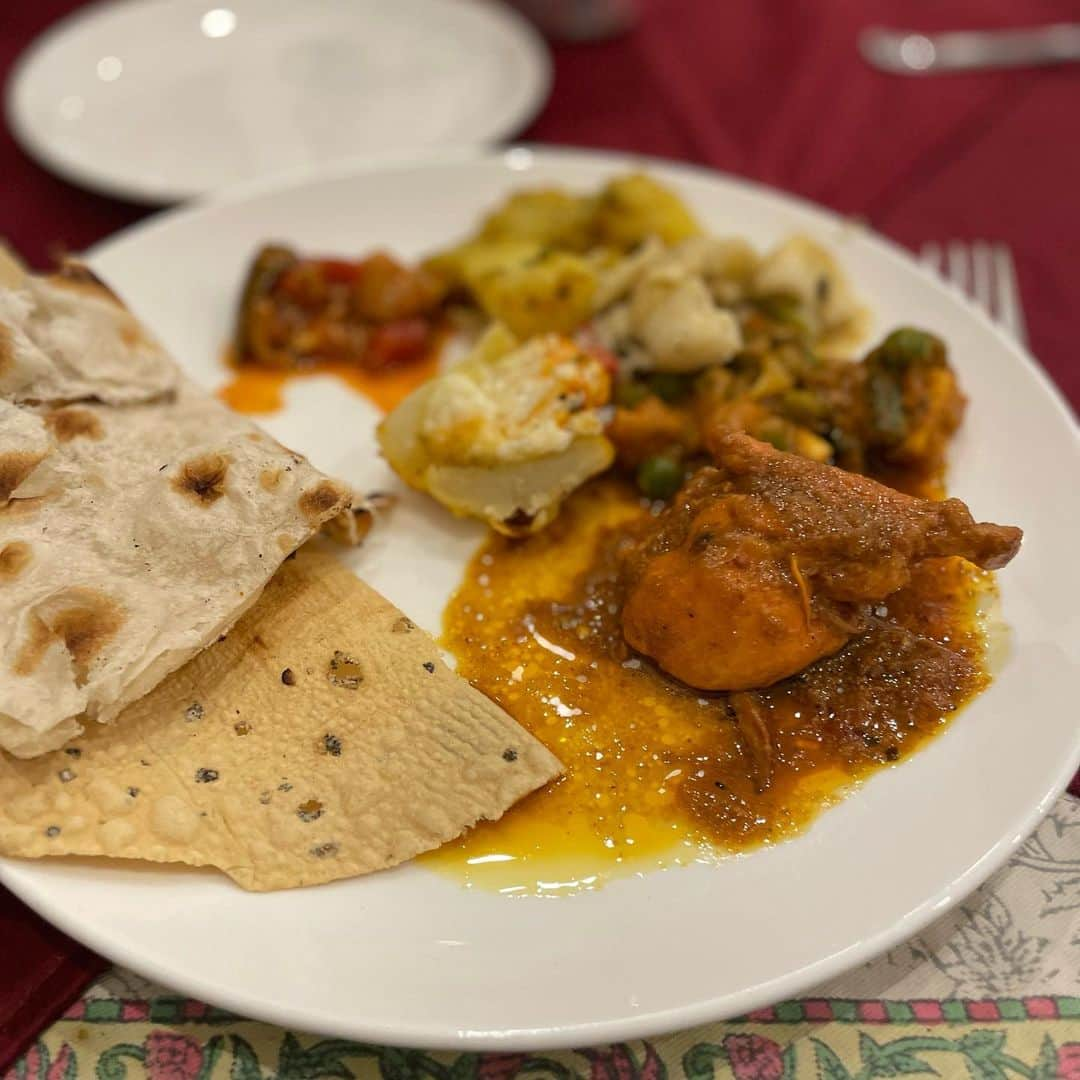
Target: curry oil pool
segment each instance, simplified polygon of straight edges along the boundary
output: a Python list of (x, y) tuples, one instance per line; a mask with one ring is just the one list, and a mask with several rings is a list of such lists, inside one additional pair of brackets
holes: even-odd
[(218, 397), (235, 411), (250, 415), (265, 415), (277, 412), (284, 406), (287, 386), (296, 381), (321, 376), (329, 376), (338, 379), (356, 393), (370, 401), (382, 412), (389, 412), (415, 389), (438, 373), (444, 338), (439, 336), (431, 348), (420, 358), (408, 364), (383, 370), (367, 370), (357, 364), (346, 361), (313, 359), (304, 366), (274, 369), (248, 363), (240, 363), (230, 346), (223, 351), (223, 367), (228, 371), (228, 380), (218, 391)]
[(651, 520), (650, 506), (625, 484), (605, 479), (580, 490), (549, 530), (521, 541), (492, 536), (472, 560), (444, 618), (444, 644), (458, 659), (458, 671), (515, 717), (564, 761), (566, 775), (526, 799), (498, 822), (483, 824), (424, 859), (427, 865), (474, 886), (510, 894), (550, 895), (591, 889), (614, 877), (715, 858), (794, 836), (863, 777), (906, 756), (945, 727), (958, 708), (985, 686), (985, 620), (994, 577), (956, 558), (923, 563), (910, 585), (877, 609), (874, 628), (804, 672), (755, 694), (771, 736), (769, 776), (763, 783), (760, 748), (736, 719), (727, 694), (704, 694), (676, 682), (626, 648), (619, 623), (618, 542)]

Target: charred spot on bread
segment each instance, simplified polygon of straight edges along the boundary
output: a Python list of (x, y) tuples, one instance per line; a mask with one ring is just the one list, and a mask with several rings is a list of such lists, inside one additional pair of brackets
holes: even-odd
[(210, 506), (225, 494), (225, 484), (228, 472), (229, 462), (225, 455), (218, 453), (208, 453), (183, 464), (172, 483), (175, 490), (202, 505)]
[(7, 501), (18, 487), (46, 456), (44, 452), (18, 450), (0, 453), (0, 501)]
[(15, 540), (9, 542), (0, 548), (0, 581), (11, 579), (19, 575), (32, 559), (32, 547), (25, 541)]
[(74, 406), (67, 406), (52, 411), (45, 418), (45, 424), (59, 443), (66, 443), (76, 438), (83, 437), (99, 441), (103, 435), (103, 429), (100, 419), (92, 412), (87, 409)]
[(65, 258), (56, 272), (49, 277), (49, 283), (105, 299), (120, 307), (125, 306), (117, 294), (96, 275), (86, 264), (71, 258)]
[(121, 606), (109, 596), (96, 590), (84, 587), (72, 587), (58, 598), (54, 597), (30, 613), (28, 619), (28, 632), (16, 656), (12, 669), (17, 675), (29, 676), (37, 669), (46, 653), (56, 642), (60, 642), (70, 655), (77, 686), (85, 685), (93, 662), (98, 659), (106, 645), (114, 638), (126, 621), (126, 614)]
[(282, 478), (284, 474), (282, 469), (278, 468), (265, 468), (260, 474), (259, 481), (260, 485), (265, 491), (272, 492), (280, 485)]
[(14, 362), (14, 350), (12, 330), (7, 324), (0, 322), (0, 373), (2, 373)]
[(317, 522), (328, 516), (334, 511), (343, 508), (348, 499), (348, 494), (343, 488), (329, 480), (323, 480), (313, 488), (302, 493), (299, 499), (299, 508), (303, 516), (310, 522)]

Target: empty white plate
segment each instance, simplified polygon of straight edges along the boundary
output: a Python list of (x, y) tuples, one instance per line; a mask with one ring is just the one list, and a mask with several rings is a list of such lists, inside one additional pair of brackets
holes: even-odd
[(29, 153), (67, 179), (112, 194), (147, 202), (174, 202), (258, 175), (360, 155), (382, 155), (433, 147), (479, 145), (511, 135), (527, 123), (546, 99), (550, 81), (549, 59), (543, 41), (520, 16), (496, 0), (120, 0), (91, 6), (53, 26), (20, 57), (7, 87), (9, 127)]

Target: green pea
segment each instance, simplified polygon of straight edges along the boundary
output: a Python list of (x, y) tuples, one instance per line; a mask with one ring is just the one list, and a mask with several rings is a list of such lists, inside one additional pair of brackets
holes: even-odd
[(910, 327), (902, 327), (888, 334), (877, 351), (886, 362), (897, 367), (906, 367), (913, 364), (932, 362), (941, 362), (944, 358), (944, 345), (935, 335)]
[(683, 484), (684, 472), (682, 465), (671, 457), (664, 455), (654, 455), (645, 459), (638, 468), (636, 478), (638, 487), (644, 495), (653, 500), (669, 500)]
[(690, 393), (694, 376), (668, 372), (653, 372), (647, 376), (647, 383), (651, 391), (667, 403), (675, 403), (685, 398)]
[(774, 322), (790, 326), (801, 335), (805, 337), (809, 337), (809, 329), (803, 316), (802, 306), (798, 298), (782, 294), (756, 297), (753, 302), (759, 311), (767, 318)]

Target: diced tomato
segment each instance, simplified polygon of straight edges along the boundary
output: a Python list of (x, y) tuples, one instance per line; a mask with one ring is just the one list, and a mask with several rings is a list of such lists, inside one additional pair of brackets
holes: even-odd
[(407, 318), (373, 327), (360, 366), (374, 370), (410, 363), (421, 358), (428, 347), (431, 328), (429, 323), (421, 318)]

